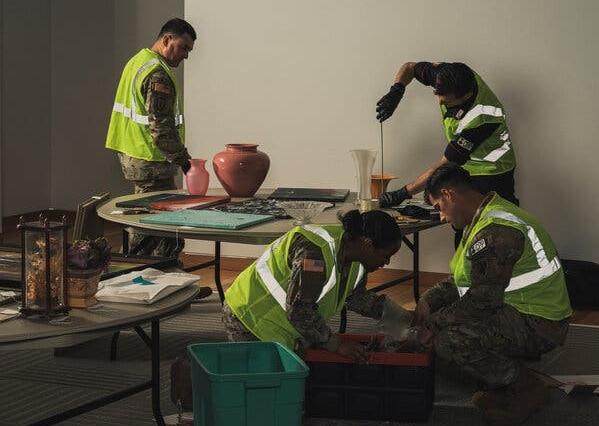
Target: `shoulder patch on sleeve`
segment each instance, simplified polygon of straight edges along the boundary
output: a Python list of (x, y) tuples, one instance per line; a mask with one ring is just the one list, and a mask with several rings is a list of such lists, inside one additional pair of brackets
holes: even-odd
[(470, 248), (468, 252), (468, 256), (473, 256), (478, 253), (486, 249), (487, 247), (487, 243), (484, 237), (475, 242)]
[(324, 272), (325, 268), (324, 270), (325, 265), (323, 260), (310, 259), (307, 258), (303, 260), (303, 270), (307, 272)]
[(154, 82), (153, 84), (152, 82), (151, 90), (155, 92), (159, 92), (163, 93), (168, 94), (170, 95), (172, 92), (171, 87), (170, 87), (166, 84), (158, 82)]

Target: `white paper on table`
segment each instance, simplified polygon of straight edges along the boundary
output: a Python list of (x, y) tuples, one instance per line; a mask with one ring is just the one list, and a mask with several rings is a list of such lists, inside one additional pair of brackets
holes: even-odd
[[(180, 289), (188, 286), (199, 280), (200, 276), (187, 273), (171, 272), (167, 273), (153, 268), (148, 268), (141, 271), (136, 271), (109, 279), (100, 282), (95, 296), (99, 301), (108, 302), (151, 304), (167, 296)], [(145, 285), (133, 282), (134, 278), (142, 277), (145, 280), (153, 282), (151, 285)]]
[(599, 375), (551, 375), (551, 377), (561, 383), (558, 387), (563, 390), (566, 394), (575, 393), (590, 393), (599, 394)]
[(7, 308), (1, 309), (0, 307), (0, 322), (3, 322), (20, 316), (19, 310)]

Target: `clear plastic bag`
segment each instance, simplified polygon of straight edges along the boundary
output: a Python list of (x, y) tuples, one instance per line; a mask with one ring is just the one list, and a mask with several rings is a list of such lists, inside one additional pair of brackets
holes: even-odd
[(377, 331), (385, 336), (379, 350), (385, 352), (424, 352), (425, 348), (420, 342), (419, 336), (421, 332), (421, 327), (416, 326), (412, 326), (414, 316), (414, 312), (406, 309), (390, 301), (386, 301), (384, 305), (382, 316), (377, 325)]

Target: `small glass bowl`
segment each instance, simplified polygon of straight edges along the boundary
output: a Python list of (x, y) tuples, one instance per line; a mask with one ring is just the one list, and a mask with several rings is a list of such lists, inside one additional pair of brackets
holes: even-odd
[(332, 204), (327, 202), (309, 201), (283, 201), (276, 204), (281, 208), (284, 209), (286, 213), (294, 219), (294, 225), (300, 225), (312, 223), (312, 219), (321, 213), (326, 209), (333, 206)]

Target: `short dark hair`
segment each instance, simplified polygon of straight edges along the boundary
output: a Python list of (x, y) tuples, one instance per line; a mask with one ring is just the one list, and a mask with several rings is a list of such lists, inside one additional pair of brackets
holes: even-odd
[(362, 236), (370, 239), (375, 248), (386, 248), (391, 246), (396, 243), (401, 243), (402, 234), (399, 226), (394, 218), (383, 211), (377, 210), (361, 213), (357, 210), (351, 210), (340, 217), (344, 229), (352, 238)]
[(173, 18), (166, 22), (162, 27), (159, 33), (157, 39), (168, 33), (177, 35), (178, 36), (182, 36), (185, 34), (189, 34), (191, 38), (195, 41), (197, 36), (195, 31), (193, 27), (186, 21), (182, 19), (178, 18)]
[(440, 63), (437, 68), (435, 86), (435, 94), (439, 95), (452, 94), (459, 98), (464, 96), (475, 89), (476, 83), (474, 72), (466, 65), (462, 63)]
[(448, 188), (472, 190), (478, 191), (471, 177), (467, 171), (458, 165), (450, 162), (441, 166), (434, 170), (434, 171), (427, 181), (425, 191), (425, 200), (429, 200), (429, 196), (437, 197), (440, 195), (441, 189)]

